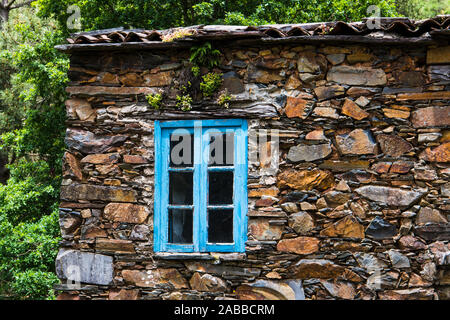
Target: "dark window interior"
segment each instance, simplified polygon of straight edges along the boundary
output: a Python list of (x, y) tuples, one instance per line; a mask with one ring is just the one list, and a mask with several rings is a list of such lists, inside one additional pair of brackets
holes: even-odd
[(193, 172), (169, 172), (169, 205), (193, 205)]
[(208, 173), (209, 187), (209, 205), (228, 205), (233, 204), (233, 171), (223, 171), (221, 172), (211, 171)]
[(192, 210), (188, 209), (169, 209), (169, 243), (180, 243), (189, 244), (193, 243), (193, 214)]
[(208, 210), (208, 243), (233, 243), (233, 209), (217, 209), (215, 210)]

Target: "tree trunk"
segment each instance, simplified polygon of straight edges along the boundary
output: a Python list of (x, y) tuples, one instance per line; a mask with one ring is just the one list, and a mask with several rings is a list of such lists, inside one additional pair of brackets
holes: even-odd
[(5, 24), (8, 20), (9, 16), (9, 9), (0, 8), (0, 29), (1, 29), (4, 22)]

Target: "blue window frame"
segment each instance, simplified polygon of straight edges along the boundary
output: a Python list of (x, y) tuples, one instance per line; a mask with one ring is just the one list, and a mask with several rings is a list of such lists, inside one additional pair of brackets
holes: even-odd
[(247, 121), (240, 119), (224, 119), (220, 120), (197, 120), (155, 121), (155, 187), (154, 210), (154, 252), (244, 252), (247, 238), (247, 157)]

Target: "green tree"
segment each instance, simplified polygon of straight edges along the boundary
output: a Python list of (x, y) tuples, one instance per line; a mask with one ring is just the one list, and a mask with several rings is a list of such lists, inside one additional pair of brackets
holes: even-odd
[(50, 299), (55, 297), (52, 288), (58, 281), (54, 271), (54, 263), (60, 239), (58, 217), (59, 189), (61, 182), (61, 161), (64, 149), (65, 89), (67, 82), (68, 58), (54, 49), (55, 45), (64, 42), (63, 38), (52, 20), (38, 18), (34, 9), (23, 8), (12, 13), (8, 22), (4, 25), (0, 40), (0, 63), (8, 72), (2, 75), (0, 91), (0, 129), (1, 137), (0, 150), (11, 158), (10, 177), (6, 185), (0, 185), (0, 299)]
[(359, 20), (369, 15), (367, 11), (368, 6), (373, 5), (380, 6), (382, 16), (396, 16), (395, 0), (362, 0), (358, 1), (346, 0), (218, 0), (203, 1), (197, 0), (111, 0), (107, 1), (99, 0), (37, 0), (36, 4), (41, 15), (54, 17), (68, 34), (67, 23), (73, 12), (68, 9), (70, 5), (77, 5), (80, 9), (82, 29), (89, 30), (110, 28), (122, 26), (128, 28), (162, 29), (179, 26), (184, 26), (200, 24), (229, 24), (256, 25), (272, 23), (299, 23), (336, 20), (351, 21)]
[(424, 19), (432, 17), (439, 15), (450, 14), (450, 0), (429, 0), (425, 1), (419, 0), (396, 0), (396, 4), (397, 10), (401, 15), (415, 19)]

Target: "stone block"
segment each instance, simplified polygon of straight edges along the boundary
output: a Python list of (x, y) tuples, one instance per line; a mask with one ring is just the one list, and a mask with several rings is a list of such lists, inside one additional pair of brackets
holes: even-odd
[(55, 264), (58, 278), (84, 283), (102, 285), (111, 285), (113, 278), (113, 258), (109, 256), (104, 255), (78, 251), (74, 250), (60, 249), (57, 256)]

